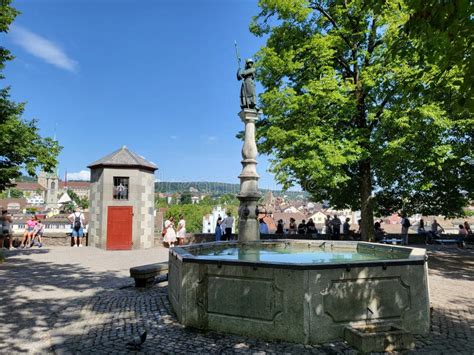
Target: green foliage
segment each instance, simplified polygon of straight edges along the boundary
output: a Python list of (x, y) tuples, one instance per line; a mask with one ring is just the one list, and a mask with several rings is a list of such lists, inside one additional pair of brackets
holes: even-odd
[(67, 192), (69, 196), (74, 203), (76, 205), (83, 209), (87, 209), (89, 206), (89, 201), (87, 198), (83, 197), (79, 197), (72, 189), (68, 189)]
[[(19, 104), (10, 100), (9, 92), (9, 88), (0, 88), (0, 191), (11, 185), (11, 180), (21, 176), (21, 170), (25, 170), (29, 175), (35, 175), (36, 169), (41, 168), (47, 171), (51, 171), (57, 164), (57, 156), (61, 148), (58, 143), (49, 138), (42, 138), (39, 133), (36, 120), (27, 121), (21, 118), (24, 111), (24, 103)], [(18, 13), (14, 8), (10, 6), (10, 0), (5, 0), (0, 3), (0, 32), (8, 32), (9, 25), (12, 23)], [(10, 52), (5, 47), (0, 47), (0, 79), (4, 78), (2, 73), (5, 66), (5, 62), (12, 59)]]
[(27, 213), (32, 214), (34, 214), (39, 210), (35, 207), (27, 207), (26, 210)]
[(24, 196), (23, 190), (22, 192), (21, 190), (14, 188), (9, 188), (5, 190), (0, 192), (0, 197), (1, 199), (10, 198), (23, 198)]
[(62, 208), (61, 212), (64, 213), (71, 213), (75, 211), (76, 205), (72, 202), (68, 202), (63, 205)]
[(258, 123), (259, 150), (272, 156), (272, 169), (278, 181), (287, 188), (298, 183), (318, 201), (328, 200), (331, 205), (340, 208), (362, 209), (363, 237), (371, 238), (374, 209), (383, 214), (399, 211), (455, 215), (463, 214), (463, 208), (473, 197), (474, 168), (472, 154), (473, 119), (469, 110), (453, 110), (453, 104), (458, 101), (465, 74), (460, 67), (442, 68), (436, 63), (424, 60), (419, 50), (421, 40), (407, 35), (404, 28), (410, 13), (403, 1), (290, 1), (262, 0), (258, 3), (263, 10), (250, 26), (255, 35), (268, 36), (267, 42), (257, 55), (258, 78), (265, 89), (260, 98), (265, 119)]
[(15, 188), (10, 188), (8, 192), (8, 194), (10, 197), (11, 198), (20, 198), (24, 197), (24, 195), (23, 191), (20, 190)]
[(454, 68), (458, 69), (463, 77), (462, 83), (454, 107), (461, 110), (472, 110), (474, 103), (473, 91), (474, 77), (474, 26), (472, 1), (464, 0), (441, 1), (437, 0), (405, 0), (410, 10), (410, 18), (404, 26), (405, 31), (409, 37), (415, 39), (415, 43), (420, 54), (420, 61), (425, 61), (437, 65), (440, 70), (438, 76), (435, 80), (443, 80), (443, 76)]
[(192, 204), (192, 196), (190, 192), (183, 192), (180, 197), (180, 204)]

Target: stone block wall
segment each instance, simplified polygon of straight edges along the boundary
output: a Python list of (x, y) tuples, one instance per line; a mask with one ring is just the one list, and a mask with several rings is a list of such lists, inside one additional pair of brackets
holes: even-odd
[[(132, 249), (139, 249), (150, 248), (154, 246), (154, 173), (146, 170), (133, 169), (93, 168), (91, 172), (91, 199), (89, 232), (91, 245), (105, 249), (107, 246), (107, 235), (108, 207), (119, 206), (130, 206), (133, 210), (132, 241)], [(129, 193), (128, 200), (113, 200), (113, 177), (129, 177)]]

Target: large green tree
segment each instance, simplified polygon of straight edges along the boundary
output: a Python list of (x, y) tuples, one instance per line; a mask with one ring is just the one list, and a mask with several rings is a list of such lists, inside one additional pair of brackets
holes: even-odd
[[(51, 171), (57, 164), (57, 156), (60, 150), (59, 144), (50, 138), (42, 138), (40, 134), (35, 120), (28, 121), (22, 118), (25, 103), (16, 103), (10, 100), (9, 91), (9, 87), (4, 87), (0, 89), (0, 191), (11, 185), (12, 180), (21, 176), (21, 171), (24, 170), (31, 175), (35, 175), (37, 169), (41, 168), (47, 171)], [(14, 20), (18, 13), (14, 8), (10, 6), (10, 0), (4, 0), (0, 2), (0, 32), (4, 33), (8, 32), (9, 26)], [(0, 79), (4, 79), (3, 72), (6, 61), (13, 59), (11, 53), (4, 47), (0, 45)]]
[(297, 182), (317, 200), (328, 200), (333, 207), (361, 209), (363, 239), (373, 239), (373, 211), (384, 214), (400, 211), (454, 215), (461, 214), (473, 193), (472, 128), (473, 122), (470, 110), (453, 110), (465, 78), (460, 66), (445, 67), (441, 79), (439, 63), (422, 61), (419, 42), (423, 39), (407, 35), (406, 26), (411, 11), (403, 1), (259, 0), (261, 12), (254, 20), (250, 29), (255, 35), (267, 37), (267, 42), (257, 55), (258, 77), (265, 90), (259, 99), (265, 116), (258, 128), (260, 150), (272, 156), (272, 168), (278, 179), (286, 188)]

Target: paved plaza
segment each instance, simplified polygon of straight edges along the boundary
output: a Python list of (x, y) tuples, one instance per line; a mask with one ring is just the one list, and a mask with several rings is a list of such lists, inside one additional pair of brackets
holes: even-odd
[[(277, 342), (268, 342), (245, 337), (185, 328), (179, 324), (174, 316), (167, 298), (167, 284), (163, 282), (144, 290), (135, 289), (128, 273), (129, 267), (167, 260), (168, 250), (162, 247), (146, 250), (110, 252), (94, 248), (79, 248), (53, 247), (42, 249), (14, 250), (6, 252), (7, 262), (0, 265), (0, 294), (2, 302), (0, 308), (0, 353), (124, 353), (131, 352), (125, 345), (134, 336), (146, 330), (149, 337), (141, 349), (141, 353), (250, 353), (255, 354), (278, 353), (357, 354), (343, 341), (314, 346)], [(417, 347), (414, 353), (441, 354), (474, 354), (474, 300), (474, 250), (460, 250), (451, 246), (429, 246), (429, 255), (431, 303), (433, 308), (431, 334), (425, 337), (417, 337)]]

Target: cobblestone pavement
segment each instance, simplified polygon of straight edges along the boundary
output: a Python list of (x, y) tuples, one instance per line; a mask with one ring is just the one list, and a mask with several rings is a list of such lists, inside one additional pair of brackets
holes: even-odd
[[(127, 257), (123, 254), (120, 271), (102, 274), (107, 267), (87, 267), (87, 262), (80, 263), (85, 270), (79, 271), (80, 277), (74, 289), (90, 288), (94, 290), (82, 296), (72, 295), (55, 307), (41, 296), (48, 294), (48, 288), (38, 285), (22, 286), (38, 292), (38, 298), (43, 299), (47, 309), (53, 311), (47, 316), (38, 308), (26, 308), (27, 312), (20, 318), (25, 326), (32, 325), (41, 328), (40, 341), (36, 341), (35, 346), (23, 348), (15, 342), (10, 342), (10, 348), (2, 347), (7, 335), (15, 334), (0, 332), (0, 353), (6, 352), (29, 351), (64, 353), (127, 353), (132, 352), (125, 344), (134, 336), (146, 330), (149, 335), (139, 353), (240, 353), (263, 354), (285, 353), (300, 354), (310, 353), (323, 354), (356, 354), (357, 352), (342, 341), (314, 346), (277, 342), (267, 342), (246, 337), (185, 328), (179, 324), (174, 316), (167, 298), (167, 287), (165, 282), (143, 291), (129, 286), (133, 284), (124, 270), (128, 270)], [(430, 279), (431, 301), (433, 308), (431, 332), (429, 336), (416, 336), (416, 348), (411, 354), (474, 354), (474, 315), (472, 295), (474, 290), (474, 251), (446, 247), (430, 247)], [(49, 282), (49, 287), (55, 286), (66, 293), (71, 291), (68, 287), (58, 280)], [(61, 263), (53, 274), (63, 274), (65, 265)], [(160, 260), (166, 257), (166, 251), (154, 251)], [(37, 265), (35, 257), (27, 258), (32, 264), (31, 270)], [(0, 283), (5, 275), (0, 268)], [(15, 308), (16, 315), (24, 314)], [(18, 283), (13, 295), (21, 287)], [(112, 263), (102, 258), (102, 263)], [(151, 261), (142, 260), (142, 265)], [(64, 278), (72, 283), (74, 279)], [(12, 319), (13, 324), (19, 319)]]

